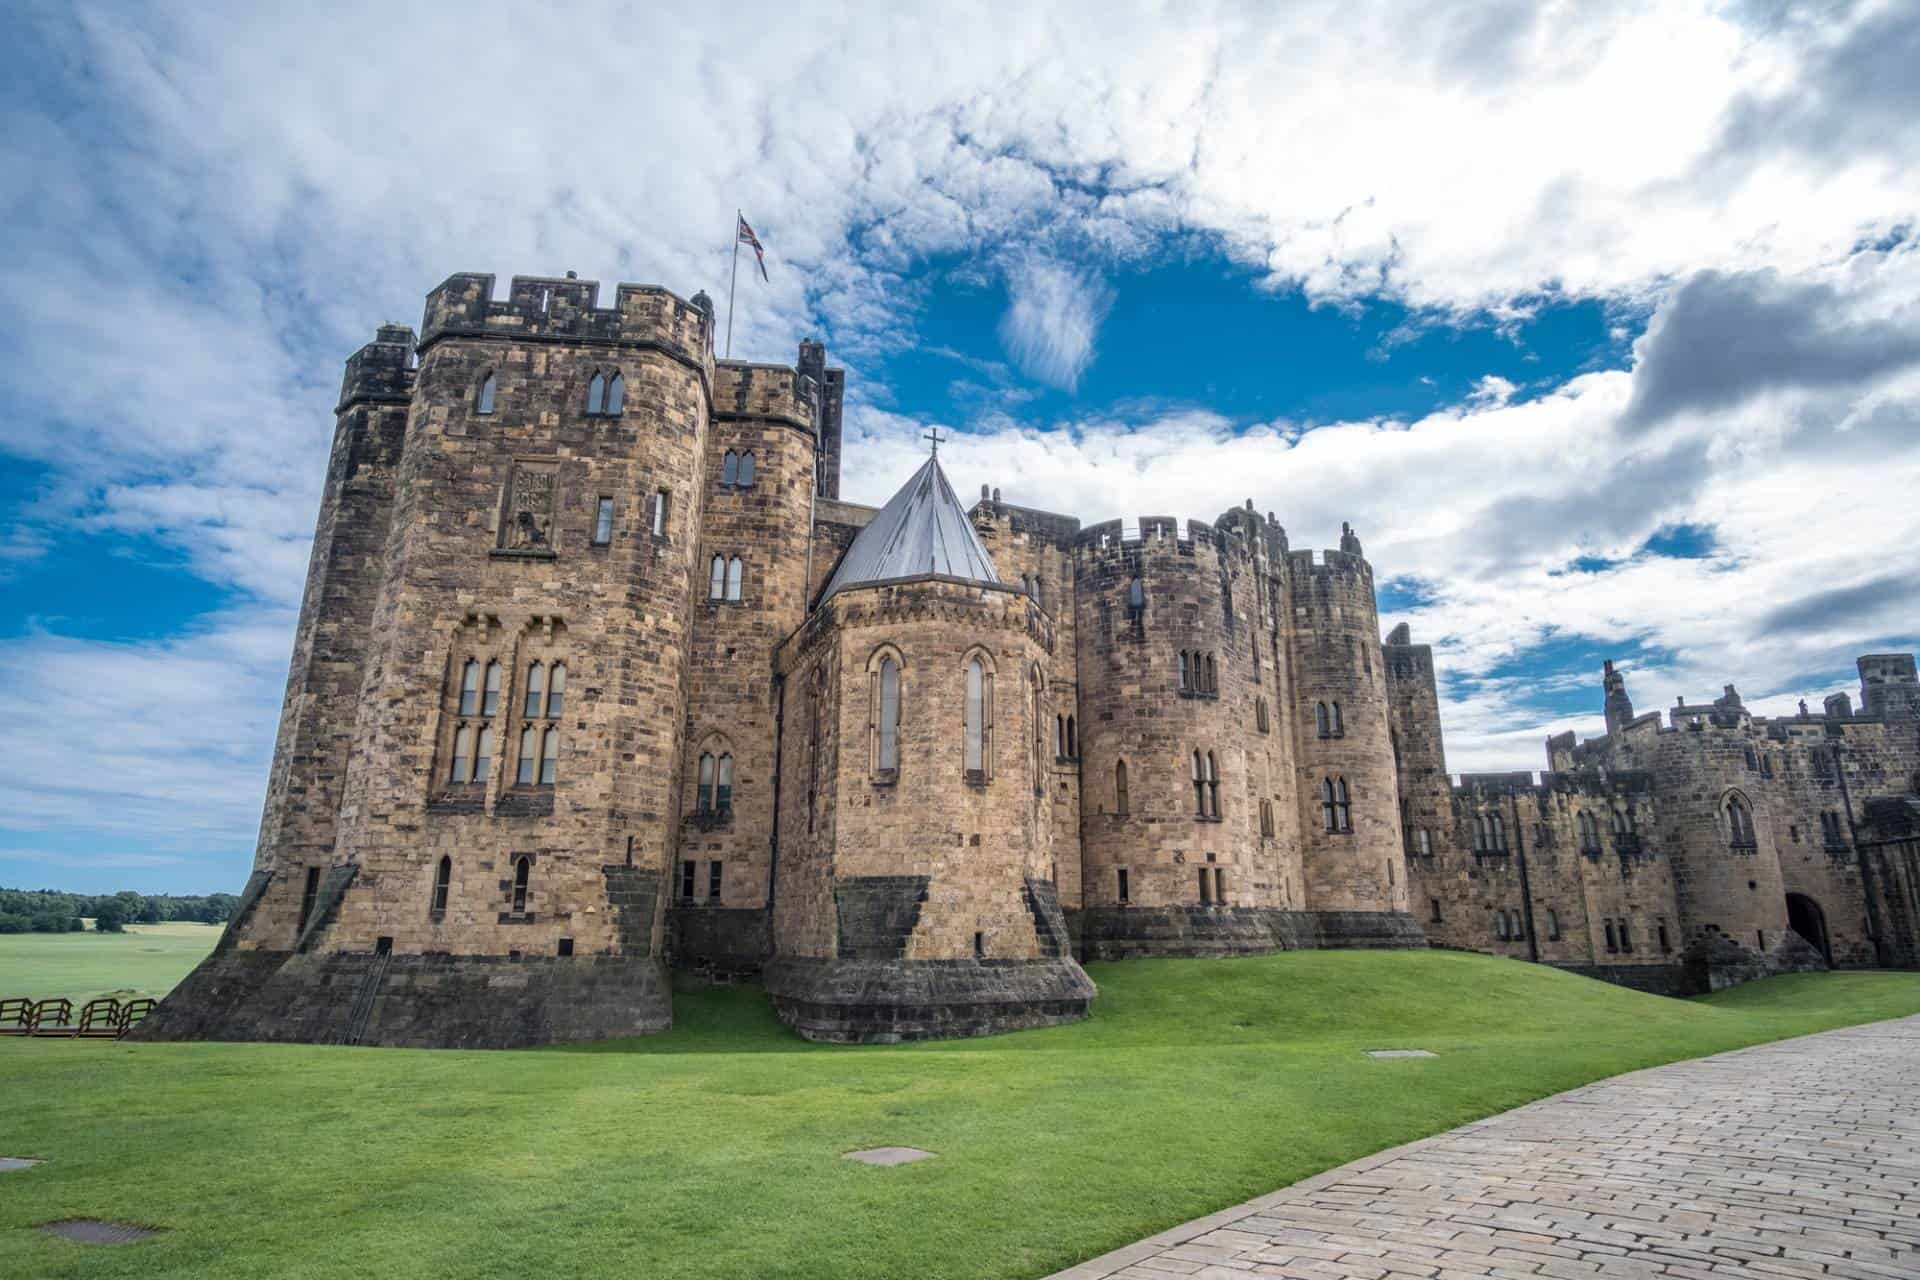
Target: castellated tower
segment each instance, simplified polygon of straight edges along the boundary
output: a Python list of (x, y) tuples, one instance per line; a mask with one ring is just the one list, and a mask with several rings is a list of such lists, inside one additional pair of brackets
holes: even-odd
[(1210, 525), (1141, 516), (1136, 539), (1117, 521), (1083, 530), (1076, 555), (1081, 707), (1083, 952), (1097, 958), (1160, 954), (1231, 954), (1300, 946), (1418, 946), (1424, 941), (1406, 911), (1396, 832), (1397, 790), (1388, 735), (1369, 570), (1357, 551), (1291, 554), (1277, 521), (1255, 517), (1250, 504)]
[[(596, 308), (597, 285), (573, 279), (515, 278), (504, 302), (492, 301), (493, 277), (457, 274), (428, 296), (415, 370), (406, 369), (405, 331), (386, 330), (350, 364), (342, 418), (255, 874), (222, 948), (168, 1003), (154, 1034), (435, 1044), (509, 1044), (633, 1034), (669, 1024), (661, 893), (674, 854), (694, 626), (694, 560), (700, 548), (716, 381), (710, 308), (653, 288), (620, 286), (612, 308)], [(747, 391), (727, 412), (734, 417), (779, 413)]]

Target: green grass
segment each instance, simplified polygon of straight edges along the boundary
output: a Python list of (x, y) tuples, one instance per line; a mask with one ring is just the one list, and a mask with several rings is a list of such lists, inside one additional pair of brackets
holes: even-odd
[[(0, 1275), (235, 1277), (468, 1276), (1032, 1277), (1366, 1154), (1619, 1071), (1849, 1023), (1920, 1012), (1920, 974), (1846, 974), (1778, 979), (1697, 1003), (1663, 1000), (1523, 963), (1460, 954), (1299, 952), (1246, 960), (1133, 962), (1090, 967), (1103, 992), (1093, 1019), (1079, 1025), (974, 1041), (848, 1049), (806, 1045), (777, 1026), (757, 990), (731, 989), (681, 995), (672, 1033), (614, 1045), (526, 1052), (428, 1052), (283, 1046), (0, 1041), (0, 1154), (45, 1157), (43, 1167), (0, 1177)], [(78, 1214), (166, 1226), (159, 1241), (93, 1250), (46, 1237), (32, 1225)], [(938, 1159), (887, 1170), (852, 1164), (841, 1153), (883, 1143), (928, 1147)], [(1363, 1049), (1424, 1046), (1435, 1059), (1374, 1061)]]
[(166, 994), (210, 952), (221, 933), (221, 926), (191, 923), (129, 925), (125, 933), (0, 934), (0, 997), (26, 996), (38, 999), (65, 996), (79, 1002), (103, 994), (158, 996)]

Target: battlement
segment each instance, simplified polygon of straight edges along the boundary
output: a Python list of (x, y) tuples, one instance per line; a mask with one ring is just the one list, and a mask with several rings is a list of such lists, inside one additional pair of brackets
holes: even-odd
[(414, 380), (412, 361), (415, 332), (407, 326), (385, 325), (378, 329), (375, 338), (347, 359), (336, 414), (362, 402), (403, 403), (410, 399)]
[(983, 519), (995, 523), (1005, 522), (1012, 533), (1025, 535), (1065, 549), (1073, 548), (1081, 532), (1081, 523), (1077, 518), (1058, 513), (1002, 502), (998, 491), (983, 484), (979, 501), (969, 510), (969, 517), (977, 523)]
[(420, 342), (422, 350), (445, 338), (488, 338), (518, 341), (561, 341), (654, 347), (706, 368), (711, 366), (712, 310), (703, 293), (688, 301), (661, 287), (630, 284), (616, 285), (614, 307), (598, 307), (598, 282), (566, 277), (512, 277), (506, 301), (493, 300), (494, 275), (457, 272), (427, 295)]
[(713, 410), (715, 417), (770, 419), (787, 423), (812, 435), (819, 420), (820, 388), (814, 379), (787, 365), (723, 361), (714, 365)]

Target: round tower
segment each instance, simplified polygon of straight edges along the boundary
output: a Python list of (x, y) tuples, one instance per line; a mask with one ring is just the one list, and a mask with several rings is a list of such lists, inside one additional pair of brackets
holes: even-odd
[(1296, 741), (1298, 812), (1302, 835), (1306, 909), (1314, 914), (1319, 946), (1421, 945), (1424, 937), (1408, 912), (1396, 769), (1372, 572), (1356, 534), (1344, 524), (1341, 548), (1320, 553), (1301, 551), (1289, 554), (1287, 640), (1293, 702), (1289, 717)]

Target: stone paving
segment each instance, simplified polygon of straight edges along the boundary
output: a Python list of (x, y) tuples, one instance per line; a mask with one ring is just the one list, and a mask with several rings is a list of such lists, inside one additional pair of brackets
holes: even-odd
[(1920, 1016), (1805, 1037), (1616, 1077), (1356, 1162), (1061, 1272), (1052, 1280), (1238, 1280), (1267, 1276), (1312, 1280), (1656, 1280), (1915, 1279), (1920, 1276)]

